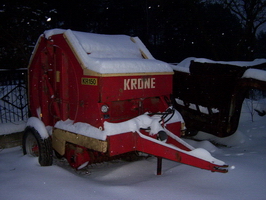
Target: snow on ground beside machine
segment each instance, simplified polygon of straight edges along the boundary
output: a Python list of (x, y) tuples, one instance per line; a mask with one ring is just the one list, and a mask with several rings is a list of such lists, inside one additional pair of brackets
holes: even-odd
[(208, 151), (199, 148), (195, 149), (179, 138), (185, 128), (183, 118), (173, 107), (171, 102), (173, 70), (167, 63), (154, 59), (138, 37), (131, 37), (124, 35), (105, 35), (58, 29), (52, 29), (44, 32), (39, 38), (29, 64), (29, 105), (32, 117), (28, 121), (23, 137), (23, 154), (31, 154), (39, 157), (39, 163), (43, 166), (51, 165), (53, 161), (53, 149), (58, 156), (64, 156), (73, 168), (80, 169), (89, 164), (106, 160), (134, 152), (142, 152), (158, 157), (157, 174), (161, 174), (162, 157), (168, 159), (215, 172), (227, 172), (227, 166), (224, 162), (212, 157)]

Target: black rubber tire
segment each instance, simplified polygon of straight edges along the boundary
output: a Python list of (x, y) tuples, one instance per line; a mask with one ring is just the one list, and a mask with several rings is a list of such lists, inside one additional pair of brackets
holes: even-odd
[[(28, 154), (35, 157), (38, 157), (39, 164), (42, 166), (51, 166), (53, 162), (53, 154), (51, 138), (50, 137), (43, 139), (35, 128), (31, 127), (26, 127), (26, 128), (23, 135), (22, 141), (23, 155)], [(33, 148), (35, 145), (37, 149), (38, 150), (35, 149), (34, 151)]]

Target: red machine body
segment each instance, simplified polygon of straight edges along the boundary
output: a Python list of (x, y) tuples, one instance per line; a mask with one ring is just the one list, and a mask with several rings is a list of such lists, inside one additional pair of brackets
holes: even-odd
[[(44, 124), (52, 126), (59, 120), (71, 119), (75, 122), (84, 122), (97, 127), (103, 126), (103, 121), (107, 121), (118, 122), (130, 119), (146, 112), (156, 113), (157, 112), (164, 112), (169, 106), (170, 101), (169, 96), (172, 91), (172, 72), (154, 73), (108, 74), (101, 74), (86, 72), (87, 69), (82, 68), (79, 61), (63, 36), (63, 34), (52, 36), (48, 41), (45, 37), (41, 37), (34, 57), (29, 69), (30, 88), (30, 108), (33, 116), (41, 117)], [(100, 111), (103, 104), (109, 106), (109, 112), (104, 114)], [(37, 113), (39, 107), (41, 112)], [(166, 97), (168, 102), (165, 101)]]
[[(127, 36), (111, 36), (77, 32), (69, 30), (54, 30), (47, 31), (40, 37), (33, 53), (29, 67), (29, 90), (30, 108), (32, 116), (39, 118), (46, 127), (53, 126), (52, 137), (52, 144), (54, 151), (67, 158), (71, 166), (78, 168), (86, 162), (90, 163), (97, 161), (97, 157), (113, 156), (135, 151), (139, 151), (213, 171), (226, 172), (219, 167), (226, 167), (223, 163), (219, 164), (205, 159), (201, 159), (191, 152), (195, 149), (179, 139), (183, 125), (182, 117), (172, 109), (170, 98), (172, 91), (172, 84), (173, 70), (165, 63), (154, 59), (145, 48), (138, 38), (131, 38)], [(145, 116), (152, 124), (139, 125), (138, 130), (129, 129), (125, 131), (114, 133), (107, 129), (107, 125), (112, 128), (122, 126), (126, 123), (136, 125), (138, 120), (145, 119), (138, 116)], [(154, 120), (159, 125), (159, 129), (165, 131), (168, 136), (167, 143), (157, 140), (158, 133), (152, 133), (152, 126), (156, 127)], [(138, 56), (134, 50), (132, 53), (133, 46), (137, 46)], [(118, 58), (119, 50), (122, 58)], [(101, 54), (105, 49), (108, 53)], [(168, 116), (168, 123), (164, 122)], [(177, 115), (180, 120), (175, 120)], [(135, 56), (129, 57), (129, 53)], [(77, 127), (82, 127), (79, 131)]]

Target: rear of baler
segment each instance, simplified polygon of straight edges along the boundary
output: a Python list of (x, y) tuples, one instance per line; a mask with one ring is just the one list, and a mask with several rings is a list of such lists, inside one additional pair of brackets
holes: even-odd
[(144, 152), (158, 157), (158, 174), (160, 174), (161, 157), (212, 171), (227, 172), (225, 163), (214, 158), (206, 151), (202, 149), (195, 149), (180, 139), (181, 132), (184, 128), (184, 123), (182, 117), (172, 106), (170, 96), (172, 92), (172, 82), (173, 70), (165, 63), (154, 59), (138, 38), (131, 38), (127, 36), (111, 36), (77, 32), (69, 30), (50, 30), (40, 37), (33, 53), (29, 67), (29, 90), (30, 108), (32, 116), (29, 120), (23, 139), (23, 147), (24, 153), (38, 154), (41, 165), (51, 165), (53, 149), (57, 155), (64, 156), (72, 167), (79, 169), (89, 164), (133, 152)]

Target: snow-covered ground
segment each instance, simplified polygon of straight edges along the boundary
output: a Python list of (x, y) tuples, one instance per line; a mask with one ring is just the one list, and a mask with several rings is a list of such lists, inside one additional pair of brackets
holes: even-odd
[(114, 200), (149, 199), (167, 199), (190, 200), (195, 199), (199, 200), (216, 199), (239, 199), (243, 200), (248, 199), (261, 200), (266, 199), (266, 116), (260, 117), (255, 114), (254, 118), (254, 122), (251, 122), (250, 113), (244, 104), (239, 127), (237, 133), (229, 138), (218, 141), (221, 143), (228, 144), (232, 147), (215, 146), (208, 141), (204, 141), (198, 142), (190, 140), (185, 140), (195, 147), (201, 147), (210, 151), (214, 157), (224, 161), (230, 165), (228, 174), (214, 173), (163, 159), (163, 174), (160, 176), (156, 176), (156, 159), (152, 157), (133, 162), (119, 161), (115, 161), (103, 163), (91, 166), (82, 171), (77, 172), (69, 167), (65, 162), (56, 159), (51, 167), (40, 167), (37, 158), (27, 156), (23, 156), (21, 147), (0, 150), (0, 199), (13, 199), (11, 200), (22, 199), (47, 199), (51, 200), (56, 199), (110, 199)]

